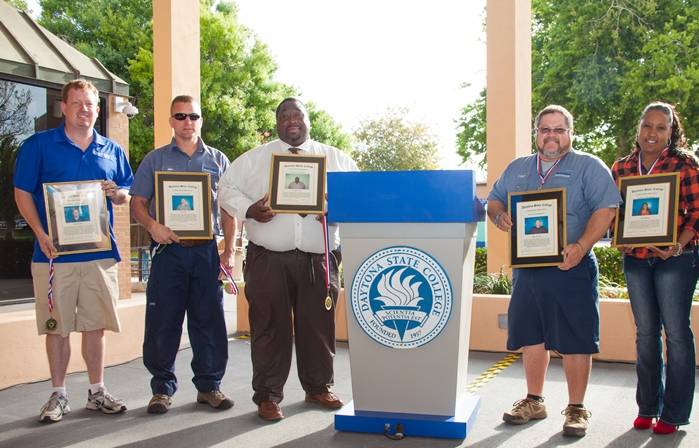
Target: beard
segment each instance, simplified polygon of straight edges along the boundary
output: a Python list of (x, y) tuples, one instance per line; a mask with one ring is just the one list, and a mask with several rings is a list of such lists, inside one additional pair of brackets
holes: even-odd
[[(546, 149), (542, 147), (538, 147), (538, 150), (541, 155), (547, 159), (558, 159), (567, 152), (571, 149), (571, 144), (563, 146), (559, 145), (555, 148), (550, 148)], [(547, 142), (544, 142), (544, 146), (545, 146)]]

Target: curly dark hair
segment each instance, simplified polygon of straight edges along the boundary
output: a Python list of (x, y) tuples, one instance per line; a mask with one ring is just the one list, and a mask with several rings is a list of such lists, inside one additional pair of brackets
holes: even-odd
[[(669, 152), (683, 158), (694, 158), (694, 154), (690, 151), (681, 121), (680, 117), (674, 106), (669, 103), (661, 101), (654, 101), (645, 107), (640, 117), (639, 124), (639, 130), (641, 123), (648, 112), (652, 110), (659, 111), (663, 113), (671, 123), (671, 135), (669, 145)], [(634, 147), (640, 150), (640, 146), (637, 139)]]

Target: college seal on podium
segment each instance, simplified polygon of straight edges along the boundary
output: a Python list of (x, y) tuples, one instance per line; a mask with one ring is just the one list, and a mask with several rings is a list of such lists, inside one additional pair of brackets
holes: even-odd
[(360, 326), (374, 341), (391, 348), (404, 349), (416, 348), (428, 343), (440, 334), (449, 319), (452, 307), (452, 289), (450, 281), (445, 271), (435, 258), (425, 252), (415, 248), (404, 246), (396, 246), (383, 249), (371, 255), (359, 266), (353, 279), (350, 299), (353, 312)]

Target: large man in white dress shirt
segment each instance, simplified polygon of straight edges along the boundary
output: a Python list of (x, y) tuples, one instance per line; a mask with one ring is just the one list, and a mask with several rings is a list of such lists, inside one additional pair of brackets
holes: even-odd
[[(338, 261), (334, 254), (330, 255), (330, 290), (333, 303), (326, 303), (324, 240), (322, 224), (314, 215), (276, 214), (271, 211), (268, 202), (270, 164), (273, 153), (325, 155), (327, 171), (357, 171), (355, 161), (335, 148), (309, 139), (310, 123), (306, 106), (296, 98), (287, 98), (280, 103), (276, 112), (278, 139), (248, 151), (233, 162), (219, 183), (219, 204), (227, 213), (244, 221), (249, 241), (244, 272), (246, 297), (249, 303), (253, 373), (253, 400), (258, 406), (258, 414), (263, 420), (274, 421), (284, 418), (279, 405), (283, 398), (283, 389), (291, 367), (292, 344), (295, 337), (299, 379), (306, 393), (306, 401), (332, 409), (342, 407), (342, 401), (330, 391), (334, 376), (335, 332), (334, 310), (338, 292)], [(337, 226), (330, 226), (328, 235), (330, 250), (339, 248)]]

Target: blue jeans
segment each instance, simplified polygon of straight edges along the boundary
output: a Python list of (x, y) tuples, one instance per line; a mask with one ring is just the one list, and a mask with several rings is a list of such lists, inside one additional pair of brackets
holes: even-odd
[[(699, 274), (699, 268), (695, 252), (688, 251), (678, 257), (673, 257), (663, 260), (656, 258), (641, 260), (628, 256), (624, 257), (624, 270), (637, 332), (636, 338), (637, 356), (636, 368), (638, 377), (636, 398), (639, 408), (639, 416), (651, 418), (659, 416), (662, 421), (672, 425), (684, 425), (689, 423), (695, 384), (695, 350), (694, 339), (690, 324), (690, 314), (693, 294)], [(665, 330), (667, 349), (667, 363), (663, 366), (661, 327)]]

